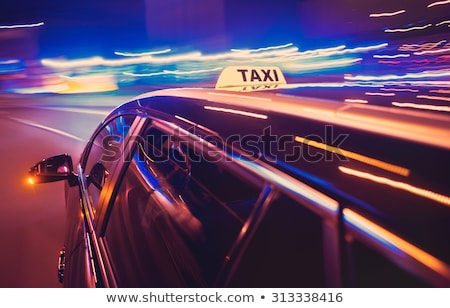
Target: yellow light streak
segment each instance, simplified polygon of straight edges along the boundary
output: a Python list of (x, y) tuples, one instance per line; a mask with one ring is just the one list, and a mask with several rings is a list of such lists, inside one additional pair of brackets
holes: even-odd
[(360, 154), (343, 149), (332, 146), (312, 140), (308, 139), (299, 136), (295, 136), (295, 141), (333, 153), (344, 156), (351, 159), (370, 165), (404, 176), (408, 176), (411, 170), (392, 164), (376, 159)]
[(442, 106), (426, 104), (422, 104), (403, 102), (392, 102), (392, 106), (393, 105), (397, 107), (401, 107), (405, 108), (406, 107), (418, 109), (430, 110), (437, 111), (441, 111), (450, 112), (450, 106)]
[(428, 92), (434, 93), (449, 94), (450, 94), (450, 90), (446, 90), (441, 89), (437, 90), (431, 90)]
[(426, 189), (420, 188), (404, 182), (397, 181), (384, 177), (379, 176), (366, 172), (364, 172), (341, 166), (337, 168), (342, 172), (346, 174), (369, 180), (381, 184), (391, 186), (391, 187), (406, 191), (411, 193), (431, 200), (445, 205), (450, 207), (450, 197)]
[(416, 96), (417, 98), (422, 99), (437, 100), (446, 101), (450, 101), (450, 97), (438, 96), (423, 95), (420, 95)]

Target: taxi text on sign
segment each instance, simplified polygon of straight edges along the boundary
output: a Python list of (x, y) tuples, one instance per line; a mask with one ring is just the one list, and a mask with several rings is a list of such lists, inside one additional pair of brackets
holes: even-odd
[(254, 66), (250, 67), (231, 66), (224, 69), (220, 76), (217, 82), (216, 87), (222, 89), (237, 87), (254, 86), (266, 86), (287, 84), (283, 75), (283, 74), (279, 68), (271, 66), (265, 67)]

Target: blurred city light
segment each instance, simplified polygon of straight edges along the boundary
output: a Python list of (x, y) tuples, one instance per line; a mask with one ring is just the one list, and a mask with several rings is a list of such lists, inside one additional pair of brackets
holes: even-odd
[[(78, 6), (69, 12), (64, 5), (52, 7), (54, 14), (43, 9), (15, 21), (13, 17), (24, 15), (18, 11), (0, 24), (0, 92), (10, 92), (22, 94), (53, 93), (62, 94), (104, 92), (112, 92), (131, 87), (170, 87), (184, 83), (214, 86), (221, 70), (227, 66), (240, 65), (270, 65), (280, 67), (289, 82), (283, 88), (313, 89), (364, 88), (359, 95), (343, 95), (340, 100), (368, 104), (380, 99), (396, 97), (396, 102), (386, 101), (385, 105), (403, 108), (418, 108), (435, 111), (447, 111), (450, 94), (447, 89), (450, 85), (450, 43), (448, 39), (449, 18), (444, 10), (450, 6), (450, 1), (438, 1), (427, 3), (416, 1), (394, 5), (383, 2), (354, 4), (340, 2), (336, 10), (330, 10), (325, 0), (277, 3), (261, 0), (257, 9), (249, 3), (224, 2), (222, 10), (216, 7), (220, 0), (205, 3), (205, 7), (197, 7), (193, 18), (186, 17), (191, 11), (191, 0), (180, 4), (185, 11), (174, 14), (168, 4), (158, 5), (158, 1), (132, 2), (127, 8), (101, 0), (89, 6)], [(88, 12), (88, 8), (102, 11), (102, 16), (94, 18)], [(175, 16), (170, 22), (161, 16)], [(59, 13), (64, 20), (55, 18)]]

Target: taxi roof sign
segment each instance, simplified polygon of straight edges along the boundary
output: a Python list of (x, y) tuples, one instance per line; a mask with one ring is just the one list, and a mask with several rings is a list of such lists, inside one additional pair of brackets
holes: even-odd
[(260, 90), (273, 88), (279, 85), (285, 85), (286, 81), (282, 72), (277, 66), (231, 66), (224, 69), (220, 75), (216, 84), (216, 89), (218, 89), (248, 91)]

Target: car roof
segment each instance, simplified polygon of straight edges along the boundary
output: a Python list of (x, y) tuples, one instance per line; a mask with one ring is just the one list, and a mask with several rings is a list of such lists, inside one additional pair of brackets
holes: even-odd
[[(257, 116), (266, 117), (270, 121), (270, 114), (281, 114), (300, 119), (307, 119), (325, 123), (331, 125), (337, 125), (395, 138), (402, 139), (446, 149), (450, 149), (450, 145), (447, 141), (450, 137), (450, 116), (417, 110), (407, 110), (390, 107), (362, 104), (292, 95), (285, 91), (281, 92), (282, 87), (248, 92), (224, 90), (213, 88), (180, 88), (157, 90), (136, 96), (133, 100), (140, 102), (153, 97), (167, 97), (191, 99), (191, 102), (184, 100), (184, 104), (214, 103), (216, 107), (221, 104), (225, 111), (237, 112), (241, 109), (245, 109), (249, 116)], [(145, 108), (145, 102), (140, 104)]]
[[(179, 123), (184, 122), (197, 127), (202, 127), (225, 138), (240, 129), (239, 134), (255, 133), (260, 137), (262, 126), (281, 125), (288, 134), (296, 135), (295, 131), (301, 124), (303, 132), (308, 131), (312, 122), (321, 126), (331, 125), (350, 129), (346, 132), (363, 132), (352, 145), (353, 154), (360, 155), (370, 159), (373, 157), (414, 169), (413, 181), (416, 175), (424, 176), (431, 186), (444, 193), (448, 190), (442, 180), (447, 177), (448, 163), (440, 164), (437, 171), (434, 165), (435, 161), (447, 157), (450, 146), (450, 119), (448, 115), (416, 110), (408, 110), (391, 107), (354, 103), (336, 100), (323, 99), (301, 96), (288, 85), (283, 83), (266, 86), (260, 84), (253, 86), (246, 85), (241, 87), (233, 83), (231, 87), (191, 88), (176, 88), (151, 91), (134, 97), (130, 102), (117, 108), (110, 116), (124, 112), (139, 110), (145, 116), (153, 117), (161, 115), (161, 119)], [(414, 230), (396, 222), (404, 221), (405, 216), (419, 228), (428, 228), (429, 220), (418, 211), (405, 212), (400, 210), (395, 212), (389, 211), (388, 217), (370, 205), (360, 203), (361, 209), (372, 219), (400, 232), (410, 238), (414, 238)], [(235, 126), (230, 117), (225, 117), (225, 113), (242, 115), (240, 125), (234, 132), (229, 127)], [(447, 215), (446, 207), (434, 207), (429, 208), (436, 216)], [(425, 159), (422, 155), (428, 155), (429, 146), (437, 150), (433, 157)], [(409, 151), (418, 149), (415, 145), (423, 146), (419, 154), (415, 153), (412, 159)], [(438, 238), (443, 234), (428, 231)], [(423, 209), (430, 204), (424, 202)], [(407, 142), (397, 144), (398, 140)], [(440, 247), (435, 249), (439, 251), (444, 248)], [(257, 127), (258, 121), (263, 124)], [(407, 143), (408, 147), (402, 148)]]

